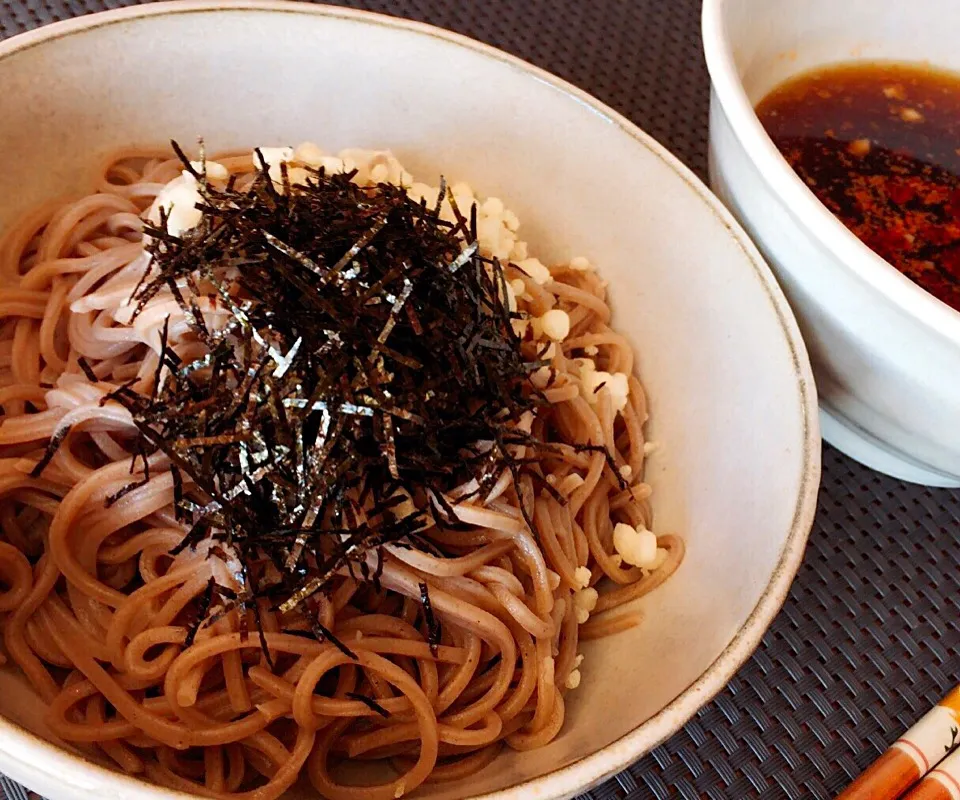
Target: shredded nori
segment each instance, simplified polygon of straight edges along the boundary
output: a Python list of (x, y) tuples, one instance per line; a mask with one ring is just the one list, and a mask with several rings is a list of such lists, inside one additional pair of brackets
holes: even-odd
[(83, 373), (91, 383), (98, 383), (99, 380), (89, 363), (81, 355), (77, 359), (77, 363)]
[(69, 424), (56, 429), (47, 446), (42, 457), (30, 472), (30, 478), (38, 478), (53, 458), (60, 446), (70, 433), (71, 427)]
[(138, 481), (134, 481), (126, 485), (116, 492), (108, 496), (105, 500), (104, 506), (109, 508), (129, 493), (136, 489), (146, 485), (150, 480), (150, 467), (149, 462), (139, 442), (138, 443), (138, 448), (131, 458), (131, 462), (129, 470), (129, 474), (133, 474), (136, 468), (136, 464), (138, 457), (142, 459), (143, 467), (143, 478)]
[(373, 699), (363, 694), (352, 692), (347, 692), (345, 697), (362, 702), (369, 708), (384, 718), (389, 718), (390, 713)]
[[(474, 478), (481, 496), (507, 468), (517, 475), (534, 468), (532, 460), (514, 457), (515, 446), (538, 444), (516, 426), (522, 416), (546, 402), (528, 378), (543, 362), (526, 360), (513, 329), (503, 265), (480, 254), (476, 239), (476, 207), (466, 219), (457, 207), (453, 224), (394, 184), (360, 186), (347, 174), (312, 171), (306, 184), (291, 185), (285, 168), (278, 188), (260, 155), (261, 168), (245, 191), (214, 185), (173, 145), (185, 168), (200, 181), (202, 222), (179, 237), (168, 232), (164, 213), (159, 225), (146, 227), (150, 266), (131, 298), (135, 316), (158, 294), (172, 295), (205, 353), (184, 364), (169, 344), (170, 320), (164, 320), (151, 393), (135, 393), (130, 382), (107, 395), (131, 411), (145, 458), (159, 451), (169, 456), (174, 484), (174, 512), (189, 530), (177, 552), (212, 537), (223, 545), (212, 550), (240, 565), (242, 591), (231, 599), (227, 587), (215, 587), (224, 607), (250, 608), (259, 617), (257, 599), (267, 597), (282, 611), (290, 611), (318, 592), (328, 592), (344, 570), (379, 585), (385, 543), (424, 548), (419, 532), (433, 524), (462, 529), (446, 491)], [(436, 650), (440, 632), (424, 586), (421, 595), (431, 648)], [(315, 636), (356, 657), (311, 615), (307, 615)], [(221, 314), (215, 326), (205, 321), (196, 299), (204, 295)], [(68, 431), (62, 428), (33, 472), (39, 475)], [(533, 510), (521, 509), (531, 527)], [(203, 596), (205, 613), (215, 598)]]
[(149, 469), (145, 470), (145, 477), (139, 481), (132, 482), (126, 485), (116, 492), (108, 496), (105, 500), (104, 505), (108, 508), (115, 504), (119, 500), (134, 490), (146, 485), (149, 481)]
[(197, 609), (195, 618), (188, 628), (188, 632), (184, 644), (188, 648), (194, 641), (201, 624), (207, 616), (212, 602), (215, 586), (215, 580), (211, 577), (208, 581), (206, 588), (200, 599)]
[(440, 641), (441, 633), (439, 624), (434, 614), (430, 598), (427, 584), (421, 581), (419, 584), (421, 603), (428, 632), (428, 642), (432, 654), (436, 657)]
[(351, 650), (328, 629), (317, 620), (311, 620), (311, 627), (315, 637), (319, 641), (327, 640), (345, 655), (352, 660), (357, 660), (356, 654)]

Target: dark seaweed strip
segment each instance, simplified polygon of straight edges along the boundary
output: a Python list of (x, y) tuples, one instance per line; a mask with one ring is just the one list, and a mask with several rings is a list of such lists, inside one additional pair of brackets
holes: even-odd
[(197, 470), (193, 469), (193, 465), (184, 459), (176, 452), (176, 448), (167, 442), (148, 425), (141, 420), (134, 418), (134, 423), (138, 428), (141, 436), (164, 452), (179, 469), (186, 471), (194, 480), (198, 487), (212, 497), (216, 498), (217, 493), (210, 481)]
[(446, 498), (442, 492), (431, 491), (429, 494), (429, 500), (434, 510), (438, 512), (444, 524), (447, 528), (454, 529), (467, 530), (470, 526), (460, 522), (456, 515), (454, 508)]
[(166, 363), (166, 357), (168, 350), (168, 339), (170, 315), (165, 316), (160, 336), (160, 351), (157, 365), (154, 375), (154, 381), (151, 399), (155, 400), (160, 389), (162, 371)]
[[(528, 509), (522, 499), (518, 491), (518, 507), (525, 522), (532, 533), (539, 539), (539, 532), (535, 523), (532, 510)], [(507, 461), (506, 466), (512, 476), (515, 486), (519, 487), (520, 471), (516, 464), (511, 461)]]
[(182, 518), (182, 513), (181, 504), (183, 500), (183, 481), (182, 474), (175, 464), (171, 464), (169, 468), (172, 476), (174, 504), (174, 513), (175, 519), (179, 522)]
[[(153, 226), (147, 223), (143, 224), (143, 231), (145, 236), (157, 235), (164, 239), (169, 238), (167, 233), (168, 221), (168, 216), (166, 208), (161, 204), (159, 207), (159, 226)], [(153, 268), (152, 263), (148, 262), (146, 267), (137, 282), (131, 294), (127, 300), (128, 304), (139, 296), (144, 285)]]
[(106, 497), (104, 503), (105, 508), (109, 508), (129, 493), (148, 484), (150, 479), (148, 473), (145, 473), (145, 476), (142, 480), (129, 483), (116, 492)]
[(384, 448), (387, 456), (389, 473), (391, 477), (398, 479), (400, 477), (396, 454), (396, 443), (393, 422), (389, 415), (381, 415), (381, 421), (384, 434), (385, 442)]
[(175, 547), (171, 549), (170, 554), (176, 556), (188, 548), (193, 549), (204, 539), (211, 525), (210, 520), (203, 518), (196, 522), (191, 528), (184, 537)]
[(424, 616), (428, 630), (428, 641), (431, 652), (436, 658), (441, 635), (439, 624), (434, 614), (431, 603), (427, 584), (421, 581), (419, 584), (421, 603), (424, 612)]
[(440, 178), (440, 184), (438, 189), (437, 200), (432, 214), (435, 220), (439, 220), (443, 202), (447, 193), (447, 183), (445, 177), (441, 173)]
[[(529, 475), (535, 483), (536, 483), (552, 497), (556, 501), (562, 506), (567, 504), (567, 498), (562, 495), (555, 486), (545, 479), (537, 470), (526, 470), (524, 474)], [(539, 463), (539, 459), (533, 459), (534, 463)], [(518, 464), (520, 459), (516, 459)]]
[(629, 488), (629, 484), (620, 473), (615, 461), (612, 455), (606, 447), (598, 445), (576, 444), (570, 446), (577, 452), (597, 452), (603, 454), (605, 459), (606, 464), (617, 481), (620, 489), (625, 490)]
[(70, 425), (59, 427), (50, 440), (42, 457), (30, 473), (30, 478), (38, 478), (50, 462), (63, 442), (69, 434), (71, 429)]
[(269, 244), (292, 260), (296, 263), (300, 264), (319, 277), (324, 277), (326, 273), (322, 268), (306, 255), (296, 250), (283, 242), (268, 232), (265, 232), (264, 237)]
[(192, 164), (190, 159), (186, 155), (176, 140), (171, 140), (170, 144), (175, 154), (180, 161), (184, 169), (190, 173), (194, 177), (200, 180), (204, 177)]
[(315, 636), (312, 631), (308, 631), (289, 628), (285, 628), (280, 631), (285, 635), (289, 635), (311, 640), (315, 640)]
[(384, 718), (390, 718), (390, 713), (373, 699), (363, 694), (352, 692), (348, 692), (344, 695), (351, 699), (359, 701)]
[(383, 546), (376, 548), (376, 567), (372, 577), (372, 580), (374, 588), (378, 593), (382, 591), (381, 580), (384, 568), (384, 559)]
[(83, 356), (78, 356), (77, 363), (83, 373), (91, 383), (99, 383), (99, 378), (98, 378), (90, 365)]
[[(202, 320), (202, 313), (198, 318), (194, 313), (193, 309), (195, 306), (187, 303), (176, 281), (173, 277), (167, 277), (165, 282), (167, 286), (184, 315), (194, 328), (196, 330), (203, 331)], [(160, 362), (163, 363), (162, 357)]]
[(128, 474), (133, 475), (136, 469), (137, 458), (142, 457), (144, 461), (144, 465), (146, 469), (147, 463), (142, 444), (142, 441), (138, 440), (137, 443), (137, 449), (131, 457), (130, 466), (128, 470)]
[(239, 631), (240, 641), (245, 644), (249, 639), (249, 627), (247, 617), (248, 604), (247, 604), (246, 600), (238, 600), (239, 614)]
[(467, 241), (470, 241), (470, 231), (468, 225), (468, 221), (464, 218), (454, 195), (451, 187), (448, 187), (447, 192), (448, 200), (457, 223), (457, 228), (462, 234)]
[(215, 581), (212, 576), (208, 581), (206, 588), (199, 600), (195, 619), (189, 626), (187, 635), (184, 642), (184, 646), (188, 647), (192, 645), (202, 622), (207, 617), (212, 600), (215, 586)]
[(132, 391), (130, 387), (139, 381), (139, 377), (133, 377), (110, 392), (106, 394), (100, 399), (99, 404), (101, 407), (111, 400), (119, 400), (123, 398), (128, 401), (129, 405), (126, 404), (129, 410), (130, 406), (138, 404), (141, 398)]
[(250, 605), (252, 609), (257, 629), (260, 646), (266, 662), (271, 671), (275, 671), (275, 664), (269, 650), (266, 639), (265, 632), (262, 622), (261, 614), (258, 601), (255, 598)]
[(352, 660), (356, 661), (358, 656), (351, 650), (319, 621), (311, 618), (310, 623), (316, 639), (321, 642), (328, 641), (332, 644), (346, 656)]
[(356, 242), (334, 265), (330, 270), (327, 276), (336, 275), (371, 242), (386, 224), (387, 218), (384, 216), (376, 220), (371, 228), (359, 238)]

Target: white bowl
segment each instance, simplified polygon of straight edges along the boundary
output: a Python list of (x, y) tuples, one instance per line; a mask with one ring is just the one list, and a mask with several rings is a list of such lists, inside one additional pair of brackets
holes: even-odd
[[(358, 12), (277, 2), (173, 3), (141, 6), (58, 24), (0, 43), (0, 151), (7, 155), (0, 176), (0, 229), (24, 208), (83, 183), (99, 155), (125, 144), (206, 138), (210, 150), (311, 139), (327, 146), (389, 146), (419, 176), (468, 180), (482, 192), (502, 197), (518, 212), (533, 248), (548, 260), (584, 253), (597, 263), (613, 287), (616, 323), (639, 348), (639, 370), (651, 397), (650, 435), (664, 447), (651, 461), (649, 479), (655, 488), (656, 528), (682, 532), (689, 554), (676, 576), (643, 601), (644, 626), (587, 647), (583, 682), (570, 701), (567, 722), (557, 741), (537, 752), (507, 753), (465, 785), (438, 785), (420, 790), (422, 797), (568, 798), (622, 769), (674, 732), (721, 688), (753, 650), (780, 606), (802, 557), (815, 506), (820, 460), (814, 383), (795, 321), (768, 268), (729, 214), (683, 165), (628, 121), (566, 83), (489, 47), (430, 27)], [(27, 732), (44, 733), (41, 710), (16, 675), (5, 672), (0, 689), (0, 770), (57, 800), (156, 800), (177, 794), (117, 774)]]
[(953, 0), (917, 0), (908, 4), (870, 0), (704, 0), (702, 37), (712, 84), (710, 123), (711, 184), (746, 228), (774, 268), (800, 322), (816, 373), (824, 438), (852, 457), (886, 474), (929, 485), (960, 487), (960, 314), (917, 286), (860, 242), (817, 199), (779, 154), (754, 113), (753, 106), (783, 80), (817, 66), (856, 59), (889, 59), (921, 61), (960, 70), (960, 55), (952, 33), (960, 23), (960, 6)]

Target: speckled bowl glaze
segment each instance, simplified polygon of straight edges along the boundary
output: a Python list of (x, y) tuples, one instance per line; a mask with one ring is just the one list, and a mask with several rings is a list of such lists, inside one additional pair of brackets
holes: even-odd
[[(501, 197), (518, 213), (531, 248), (547, 261), (586, 254), (611, 283), (616, 325), (632, 340), (650, 399), (649, 437), (661, 445), (649, 465), (657, 531), (679, 531), (687, 540), (687, 558), (676, 575), (640, 603), (646, 619), (641, 628), (586, 646), (582, 685), (570, 697), (564, 731), (550, 746), (528, 753), (505, 752), (492, 766), (463, 783), (422, 787), (416, 795), (431, 798), (564, 798), (573, 796), (630, 764), (679, 728), (723, 686), (756, 646), (781, 604), (800, 562), (814, 513), (821, 461), (815, 390), (806, 353), (791, 312), (761, 257), (729, 214), (683, 165), (624, 118), (572, 86), (494, 49), (424, 25), (322, 6), (231, 1), (157, 3), (62, 23), (0, 43), (0, 151), (8, 155), (0, 175), (0, 229), (34, 203), (85, 184), (92, 163), (119, 145), (205, 138), (210, 150), (314, 140), (330, 150), (345, 146), (390, 147), (419, 178), (469, 181), (482, 193)], [(55, 800), (157, 800), (181, 795), (111, 771), (48, 739), (40, 705), (14, 670), (0, 672), (0, 770)], [(305, 786), (292, 795), (312, 796)]]

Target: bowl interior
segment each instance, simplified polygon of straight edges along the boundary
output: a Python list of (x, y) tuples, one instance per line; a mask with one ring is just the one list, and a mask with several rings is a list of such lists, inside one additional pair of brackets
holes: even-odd
[[(16, 154), (0, 173), (0, 229), (35, 202), (88, 185), (91, 165), (112, 148), (205, 138), (209, 151), (311, 140), (330, 150), (344, 146), (391, 147), (421, 181), (467, 180), (483, 194), (501, 196), (522, 220), (521, 234), (544, 261), (587, 254), (611, 283), (616, 326), (631, 338), (650, 400), (649, 438), (662, 445), (648, 466), (655, 499), (655, 530), (681, 532), (687, 541), (687, 559), (672, 580), (641, 603), (647, 619), (639, 629), (584, 646), (583, 684), (570, 697), (564, 731), (550, 746), (527, 754), (508, 752), (466, 786), (440, 785), (420, 791), (427, 798), (475, 796), (542, 776), (600, 752), (643, 724), (639, 731), (595, 759), (579, 785), (552, 785), (549, 796), (568, 795), (635, 758), (674, 730), (716, 691), (755, 645), (793, 575), (809, 527), (819, 467), (812, 381), (795, 326), (765, 267), (703, 188), (656, 145), (584, 101), (508, 58), (424, 28), (314, 8), (200, 10), (179, 4), (177, 8), (140, 10), (15, 50), (0, 51), (0, 151)], [(160, 797), (168, 794), (59, 757), (0, 719), (0, 770), (37, 781), (57, 771), (47, 790), (55, 797), (93, 797), (105, 791), (127, 797)], [(8, 671), (0, 685), (0, 715), (42, 733), (39, 707), (26, 694), (3, 689), (18, 678)], [(750, 618), (764, 596), (764, 612)], [(708, 672), (726, 649), (725, 662)]]
[(897, 60), (923, 62), (949, 69), (960, 69), (960, 56), (950, 36), (942, 35), (960, 20), (960, 6), (950, 0), (919, 0), (911, 3), (907, 12), (902, 4), (854, 0), (838, 3), (827, 0), (782, 0), (774, 4), (761, 0), (723, 0), (719, 5), (736, 67), (750, 101), (755, 104), (780, 83), (792, 76), (818, 66), (852, 60)]

